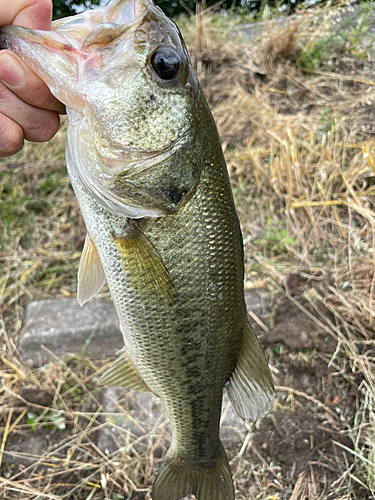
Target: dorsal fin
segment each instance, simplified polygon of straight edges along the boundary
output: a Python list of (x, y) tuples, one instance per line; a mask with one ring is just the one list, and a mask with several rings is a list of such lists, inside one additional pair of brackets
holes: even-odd
[(251, 419), (253, 421), (264, 416), (272, 407), (274, 396), (274, 389), (272, 380), (267, 361), (259, 342), (246, 318), (245, 323), (242, 348), (235, 369), (226, 385), (229, 398), (237, 413), (245, 420)]
[(106, 277), (96, 248), (89, 235), (87, 233), (82, 253), (78, 271), (78, 277), (77, 300), (81, 306), (97, 294), (105, 283), (106, 281)]

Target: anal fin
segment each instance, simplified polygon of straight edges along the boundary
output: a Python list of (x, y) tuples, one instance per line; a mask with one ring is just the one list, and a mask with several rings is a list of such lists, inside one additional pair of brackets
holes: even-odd
[(246, 320), (244, 328), (243, 341), (242, 347), (235, 370), (226, 385), (229, 398), (237, 413), (245, 420), (251, 419), (253, 421), (264, 416), (272, 407), (274, 398), (274, 388), (269, 368), (263, 350), (248, 321)]
[(97, 294), (106, 282), (106, 277), (96, 248), (89, 235), (87, 233), (82, 253), (78, 271), (78, 277), (77, 300), (81, 306)]
[(140, 375), (125, 350), (119, 351), (119, 357), (114, 361), (113, 361), (109, 367), (100, 378), (99, 382), (101, 385), (118, 386), (142, 392), (151, 392), (149, 388)]

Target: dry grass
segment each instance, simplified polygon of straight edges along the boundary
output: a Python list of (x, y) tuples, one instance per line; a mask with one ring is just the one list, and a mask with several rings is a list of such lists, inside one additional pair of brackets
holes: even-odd
[[(267, 461), (261, 449), (253, 444), (250, 430), (240, 451), (231, 455), (238, 499), (298, 500), (375, 498), (375, 381), (374, 352), (375, 142), (370, 122), (375, 104), (375, 81), (371, 81), (372, 49), (366, 34), (366, 9), (353, 27), (343, 25), (337, 40), (332, 23), (336, 11), (320, 11), (318, 23), (312, 14), (300, 15), (288, 27), (270, 23), (265, 34), (249, 45), (233, 36), (235, 22), (202, 12), (182, 27), (191, 50), (192, 59), (214, 113), (222, 139), (244, 235), (247, 287), (265, 287), (273, 297), (285, 296), (335, 341), (335, 351), (326, 356), (315, 350), (288, 353), (292, 361), (309, 367), (318, 356), (328, 371), (319, 394), (310, 394), (293, 385), (295, 379), (280, 379), (280, 353), (272, 346), (267, 350), (280, 391), (274, 410), (295, 415), (307, 406), (314, 416), (321, 412), (337, 443), (331, 455), (324, 452), (291, 482), (284, 474), (280, 463)], [(104, 414), (100, 393), (92, 379), (100, 368), (84, 357), (57, 362), (33, 372), (19, 359), (15, 344), (20, 333), (25, 305), (34, 299), (75, 295), (76, 272), (85, 231), (63, 167), (62, 132), (55, 141), (40, 147), (29, 146), (13, 158), (2, 161), (0, 173), (3, 224), (1, 239), (2, 340), (0, 461), (12, 436), (32, 431), (43, 433), (49, 424), (51, 435), (61, 436), (57, 445), (54, 438), (34, 466), (13, 468), (5, 462), (0, 486), (0, 498), (140, 499), (149, 496), (154, 471), (170, 439), (163, 420), (153, 422), (142, 442), (135, 436), (118, 429), (119, 451), (107, 456), (97, 448), (95, 435), (104, 426), (116, 426), (115, 415)], [(303, 286), (296, 292), (290, 289), (288, 278), (292, 272), (303, 276)], [(38, 394), (49, 395), (45, 401), (26, 392), (31, 386)], [(262, 329), (272, 328), (275, 317), (270, 320)], [(126, 401), (119, 410), (128, 416)], [(340, 439), (345, 435), (351, 438), (351, 444)]]

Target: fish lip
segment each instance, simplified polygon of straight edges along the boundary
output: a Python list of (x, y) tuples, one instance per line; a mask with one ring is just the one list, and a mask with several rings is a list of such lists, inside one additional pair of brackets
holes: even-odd
[[(43, 38), (41, 34), (37, 31), (27, 28), (16, 25), (8, 25), (0, 27), (0, 50), (5, 49), (11, 49), (11, 43), (17, 39), (22, 40), (26, 39), (31, 42), (38, 43), (42, 42)], [(27, 32), (27, 38), (25, 35)]]
[(21, 36), (18, 36), (18, 38), (23, 38), (22, 36), (26, 31), (30, 36), (37, 37), (42, 40), (42, 36), (39, 33), (39, 31), (24, 27), (16, 25), (8, 25), (0, 27), (0, 33), (3, 35), (9, 35), (14, 38), (18, 32)]
[(54, 40), (48, 35), (54, 36), (54, 31), (49, 31), (35, 30), (21, 26), (15, 25), (0, 26), (0, 49), (11, 48), (9, 43), (19, 40), (46, 46), (50, 45), (56, 48), (63, 49), (78, 49), (78, 45), (74, 46), (71, 42), (75, 42), (73, 38), (69, 38), (69, 42), (64, 34), (61, 34), (62, 40), (60, 41)]
[[(133, 16), (125, 22), (116, 22), (116, 10), (117, 4), (108, 10), (108, 7), (94, 9), (86, 12), (94, 13), (98, 16), (102, 13), (101, 22), (96, 22), (96, 26), (93, 26), (88, 35), (79, 42), (72, 37), (67, 38), (67, 43), (61, 43), (61, 48), (72, 48), (84, 52), (88, 51), (93, 44), (92, 35), (92, 31), (101, 30), (110, 24), (117, 27), (120, 32), (122, 27), (123, 32), (118, 34), (118, 38), (122, 37), (130, 29), (139, 25), (150, 10), (150, 3), (146, 0), (127, 0), (126, 5), (132, 4)], [(21, 26), (15, 25), (9, 25), (0, 27), (0, 49), (4, 49), (9, 48), (9, 43), (17, 39), (32, 43), (34, 42), (46, 46), (53, 45), (57, 45), (55, 41), (47, 38), (49, 33), (58, 33), (65, 38), (66, 34), (66, 28), (74, 27), (76, 18), (82, 14), (78, 14), (59, 20), (53, 21), (51, 25), (51, 31), (35, 30)], [(88, 18), (85, 20), (90, 27), (90, 21)], [(143, 12), (139, 6), (145, 6)], [(112, 41), (116, 41), (115, 37)], [(6, 37), (8, 41), (4, 40)]]

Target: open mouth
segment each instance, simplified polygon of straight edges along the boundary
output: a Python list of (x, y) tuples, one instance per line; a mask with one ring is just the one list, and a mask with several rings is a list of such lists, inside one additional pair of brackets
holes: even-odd
[[(82, 97), (84, 93), (80, 79), (81, 72), (86, 70), (99, 75), (106, 63), (105, 59), (111, 57), (111, 45), (121, 58), (129, 51), (128, 38), (128, 32), (135, 32), (149, 9), (154, 9), (151, 0), (111, 0), (106, 7), (84, 12), (75, 16), (57, 21), (52, 24), (52, 31), (39, 31), (17, 26), (8, 26), (0, 28), (0, 48), (13, 50), (43, 79), (57, 98), (70, 108), (80, 111), (85, 103)], [(108, 47), (109, 50), (104, 58), (101, 50)], [(117, 46), (119, 43), (123, 45), (119, 51)]]

